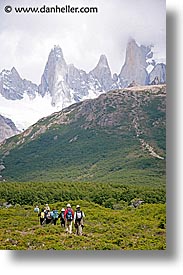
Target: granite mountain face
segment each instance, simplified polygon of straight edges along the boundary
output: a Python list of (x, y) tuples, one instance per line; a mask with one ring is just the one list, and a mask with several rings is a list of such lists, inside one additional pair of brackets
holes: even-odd
[(156, 64), (153, 69), (149, 75), (149, 83), (151, 83), (155, 84), (157, 83), (153, 83), (154, 81), (158, 81), (157, 82), (158, 85), (158, 82), (162, 83), (166, 83), (166, 65), (162, 63), (158, 63), (160, 64)]
[(9, 119), (4, 117), (1, 114), (0, 117), (0, 143), (5, 139), (15, 135), (19, 134), (20, 132), (16, 127), (14, 123)]
[(37, 85), (33, 83), (32, 82), (21, 78), (16, 69), (14, 67), (10, 70), (3, 70), (0, 74), (0, 93), (5, 99), (10, 100), (22, 100), (26, 93), (28, 95), (30, 99), (32, 99), (36, 97), (37, 87)]
[[(21, 102), (24, 107), (24, 99), (26, 98), (26, 111), (30, 110), (29, 114), (25, 111), (23, 115), (28, 123), (26, 124), (21, 120), (21, 127), (25, 129), (42, 117), (48, 115), (48, 108), (44, 108), (47, 113), (44, 114), (44, 110), (39, 114), (38, 104), (34, 104), (38, 101), (42, 102), (40, 105), (50, 104), (49, 114), (62, 109), (74, 103), (82, 101), (86, 99), (96, 98), (101, 94), (112, 90), (137, 85), (161, 84), (166, 82), (166, 65), (157, 63), (153, 58), (153, 53), (150, 46), (139, 46), (134, 39), (130, 39), (127, 45), (125, 62), (119, 74), (115, 73), (112, 75), (107, 59), (106, 55), (101, 55), (95, 68), (88, 73), (75, 67), (73, 64), (66, 64), (62, 50), (59, 46), (54, 46), (50, 53), (42, 76), (40, 85), (36, 85), (30, 81), (21, 78), (16, 69), (14, 67), (9, 71), (4, 69), (0, 74), (0, 97), (2, 102), (6, 107), (2, 115), (9, 117), (14, 121), (14, 112), (18, 112), (22, 109)], [(37, 113), (35, 121), (30, 120), (30, 112)], [(151, 72), (148, 71), (148, 66), (151, 65)], [(14, 108), (12, 108), (12, 101), (14, 101)], [(19, 102), (17, 108), (15, 102)]]
[(61, 48), (57, 47), (54, 47), (54, 48), (49, 55), (47, 63), (43, 74), (41, 79), (41, 83), (39, 87), (39, 93), (44, 97), (45, 94), (50, 94), (52, 100), (51, 103), (54, 107), (55, 106), (59, 104), (60, 109), (61, 109), (67, 106), (72, 103), (71, 95), (71, 91), (70, 91), (67, 79), (68, 79), (68, 70), (66, 62), (65, 62)]
[[(61, 109), (68, 106), (73, 103), (81, 101), (88, 98), (94, 98), (100, 95), (101, 93), (120, 88), (128, 87), (131, 83), (135, 83), (135, 85), (149, 85), (156, 77), (157, 81), (156, 84), (162, 84), (166, 82), (166, 68), (165, 64), (156, 64), (155, 60), (153, 60), (153, 53), (150, 46), (138, 46), (134, 39), (131, 39), (128, 43), (126, 51), (126, 56), (124, 64), (119, 75), (116, 74), (112, 75), (107, 59), (106, 55), (101, 55), (98, 63), (94, 69), (88, 73), (78, 69), (72, 64), (67, 65), (60, 47), (56, 45), (50, 54), (41, 80), (41, 84), (39, 87), (39, 93), (44, 96), (48, 92), (52, 98), (52, 105), (60, 108)], [(151, 73), (149, 75), (147, 68), (150, 64), (153, 68)]]
[(62, 109), (76, 102), (82, 101), (84, 99), (96, 97), (103, 92), (106, 92), (114, 88), (110, 69), (108, 63), (107, 58), (102, 54), (96, 67), (92, 71), (87, 74), (84, 70), (79, 70), (72, 64), (67, 65), (63, 56), (61, 48), (56, 45), (51, 52), (48, 59), (43, 75), (41, 79), (41, 83), (39, 87), (39, 93), (43, 96), (47, 93), (51, 95), (52, 100), (51, 104), (57, 108)]
[(1, 163), (5, 168), (2, 173), (3, 178), (9, 180), (29, 181), (30, 180), (43, 180), (50, 181), (54, 180), (87, 181), (100, 181), (100, 182), (113, 180), (122, 181), (124, 177), (144, 177), (159, 177), (165, 173), (166, 136), (166, 85), (151, 85), (119, 89), (100, 95), (98, 98), (76, 103), (62, 110), (40, 120), (25, 131), (17, 136), (7, 140), (0, 147), (0, 157)]
[(151, 47), (139, 46), (137, 44), (132, 38), (128, 43), (127, 47), (126, 54), (125, 62), (122, 68), (119, 76), (121, 85), (123, 86), (127, 86), (134, 81), (136, 83), (140, 85), (148, 85), (149, 83), (148, 78), (148, 74), (146, 70), (148, 64), (146, 60), (150, 57), (152, 56)]

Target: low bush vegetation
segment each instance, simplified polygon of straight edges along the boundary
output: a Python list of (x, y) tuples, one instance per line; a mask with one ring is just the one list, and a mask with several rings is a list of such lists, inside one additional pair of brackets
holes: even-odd
[[(158, 186), (123, 185), (116, 183), (107, 184), (101, 183), (65, 183), (61, 182), (49, 183), (34, 183), (30, 182), (22, 183), (12, 183), (2, 182), (0, 186), (0, 213), (1, 217), (0, 234), (0, 249), (37, 250), (47, 249), (66, 250), (84, 249), (89, 250), (112, 250), (116, 249), (125, 250), (143, 250), (166, 249), (166, 223), (165, 194), (165, 186), (162, 185)], [(86, 215), (84, 231), (84, 236), (67, 235), (58, 221), (56, 226), (50, 225), (40, 226), (38, 216), (33, 210), (37, 203), (41, 209), (48, 202), (51, 208), (55, 208), (59, 210), (69, 202), (75, 210), (76, 204), (80, 204)], [(130, 204), (137, 200), (142, 200), (144, 201), (139, 207), (135, 208)]]
[[(83, 236), (76, 236), (74, 227), (73, 234), (69, 235), (65, 233), (65, 229), (61, 227), (59, 220), (55, 226), (50, 224), (43, 226), (39, 225), (39, 220), (37, 214), (33, 212), (34, 207), (29, 205), (15, 205), (8, 208), (2, 207), (0, 209), (1, 220), (0, 229), (0, 249), (17, 250), (104, 250), (162, 250), (166, 249), (166, 222), (165, 217), (166, 211), (165, 204), (149, 204), (145, 203), (136, 208), (124, 205), (122, 210), (115, 210), (103, 207), (91, 202), (83, 200), (69, 200), (73, 208), (79, 203), (86, 214)], [(59, 201), (56, 203), (51, 203), (50, 206), (59, 210), (66, 205), (67, 201)], [(44, 205), (38, 205), (41, 207)]]
[(44, 204), (46, 202), (54, 203), (59, 201), (74, 200), (78, 199), (90, 201), (109, 208), (116, 209), (116, 207), (121, 210), (125, 206), (131, 204), (131, 200), (135, 198), (139, 198), (147, 203), (165, 203), (166, 199), (166, 187), (162, 184), (155, 184), (151, 186), (148, 183), (147, 186), (133, 184), (105, 183), (76, 183), (72, 182), (68, 183), (58, 182), (26, 182), (22, 183), (12, 182), (10, 183), (6, 182), (2, 182), (0, 185), (0, 200), (2, 199), (14, 205), (16, 204), (25, 205), (32, 205), (36, 203)]

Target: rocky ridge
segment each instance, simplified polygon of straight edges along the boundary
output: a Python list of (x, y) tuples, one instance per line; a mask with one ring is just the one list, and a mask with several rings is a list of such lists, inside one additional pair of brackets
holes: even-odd
[[(153, 156), (161, 159), (162, 157), (155, 153), (153, 147), (141, 137), (145, 134), (149, 133), (145, 122), (146, 114), (143, 110), (143, 106), (146, 106), (154, 100), (158, 99), (158, 109), (165, 113), (166, 109), (166, 85), (154, 85), (152, 86), (138, 86), (115, 90), (101, 95), (95, 99), (89, 99), (79, 103), (76, 103), (58, 112), (56, 112), (47, 117), (41, 119), (35, 124), (31, 126), (16, 138), (16, 143), (13, 139), (7, 142), (8, 150), (26, 142), (36, 139), (51, 128), (62, 125), (70, 125), (79, 121), (82, 120), (82, 123), (78, 126), (85, 129), (101, 128), (108, 132), (116, 132), (125, 133), (133, 130), (135, 135), (139, 140), (143, 149), (147, 150)], [(153, 127), (165, 127), (165, 121), (157, 120), (153, 122)], [(121, 123), (126, 118), (129, 124), (121, 128)], [(6, 140), (4, 143), (6, 148)]]
[(0, 143), (5, 139), (15, 135), (19, 134), (20, 132), (16, 127), (14, 123), (9, 119), (4, 117), (1, 114), (0, 117)]
[(25, 79), (22, 79), (16, 69), (14, 67), (10, 70), (3, 70), (0, 74), (0, 94), (5, 98), (8, 100), (22, 100), (26, 93), (28, 95), (30, 99), (34, 99), (36, 96), (37, 91), (38, 89), (37, 85)]

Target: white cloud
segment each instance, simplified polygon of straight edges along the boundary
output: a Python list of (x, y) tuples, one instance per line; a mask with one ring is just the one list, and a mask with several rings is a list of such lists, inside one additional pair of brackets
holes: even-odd
[[(15, 66), (22, 77), (29, 79), (35, 82), (39, 83), (47, 60), (50, 49), (55, 45), (59, 44), (62, 48), (67, 63), (73, 63), (76, 67), (84, 69), (87, 71), (92, 70), (98, 61), (100, 54), (106, 54), (111, 68), (113, 72), (119, 72), (124, 61), (125, 48), (129, 36), (133, 36), (139, 43), (154, 43), (161, 55), (165, 56), (165, 23), (166, 17), (165, 0), (137, 0), (92, 0), (77, 0), (73, 1), (57, 0), (1, 0), (0, 9), (0, 16), (2, 19), (0, 29), (0, 71), (5, 68), (7, 69)], [(59, 6), (69, 5), (76, 6), (97, 6), (99, 11), (98, 14), (17, 14), (14, 12), (8, 14), (4, 12), (4, 6), (9, 5), (13, 7), (22, 6), (53, 6), (57, 4)]]

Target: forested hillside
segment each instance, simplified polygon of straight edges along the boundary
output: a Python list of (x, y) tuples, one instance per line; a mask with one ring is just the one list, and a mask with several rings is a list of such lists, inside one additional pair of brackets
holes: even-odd
[(156, 86), (134, 87), (126, 89), (113, 91), (102, 95), (99, 98), (72, 105), (62, 111), (42, 119), (23, 133), (15, 137), (8, 139), (5, 143), (0, 146), (0, 150), (1, 162), (4, 167), (2, 175), (5, 180), (22, 181), (42, 181), (111, 182), (124, 183), (136, 181), (137, 184), (153, 181), (158, 183), (160, 179), (164, 182), (165, 167), (166, 141), (165, 133), (166, 119), (166, 85), (158, 85)]

